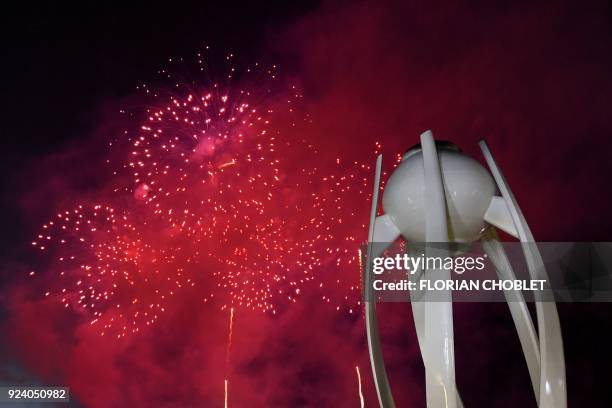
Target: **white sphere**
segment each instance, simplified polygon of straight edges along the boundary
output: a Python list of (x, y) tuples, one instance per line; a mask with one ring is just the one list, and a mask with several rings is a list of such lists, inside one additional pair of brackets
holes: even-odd
[[(473, 242), (479, 238), (484, 228), (484, 215), (495, 192), (495, 185), (493, 179), (483, 166), (473, 159), (459, 151), (452, 143), (436, 141), (436, 145), (445, 191), (448, 216), (449, 242)], [(426, 242), (425, 207), (425, 191), (423, 157), (421, 149), (419, 145), (407, 152), (386, 183), (383, 195), (383, 208), (400, 231), (404, 238), (412, 242)]]

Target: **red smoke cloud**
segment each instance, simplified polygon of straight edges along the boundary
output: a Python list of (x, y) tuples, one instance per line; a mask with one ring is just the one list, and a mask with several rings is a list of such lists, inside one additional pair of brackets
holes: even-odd
[[(607, 202), (607, 155), (612, 124), (608, 111), (612, 85), (609, 29), (599, 6), (574, 11), (573, 6), (481, 6), (477, 7), (358, 3), (326, 5), (270, 38), (270, 50), (296, 63), (290, 68), (303, 83), (305, 108), (313, 122), (307, 127), (286, 130), (318, 147), (320, 164), (338, 177), (348, 173), (353, 161), (370, 161), (375, 142), (381, 142), (388, 168), (397, 154), (416, 143), (421, 132), (431, 127), (436, 137), (453, 140), (470, 154), (480, 157), (475, 142), (484, 137), (496, 156), (538, 240), (605, 240), (611, 228)], [(14, 288), (7, 306), (11, 316), (7, 326), (14, 352), (27, 370), (45, 382), (70, 386), (74, 397), (88, 407), (154, 406), (159, 407), (221, 406), (225, 378), (229, 378), (229, 406), (359, 406), (355, 364), (361, 368), (367, 407), (377, 405), (368, 363), (364, 323), (359, 311), (349, 314), (321, 301), (322, 292), (341, 299), (348, 291), (334, 285), (335, 268), (327, 266), (321, 277), (330, 283), (323, 292), (313, 287), (305, 288), (299, 301), (273, 315), (237, 309), (229, 365), (226, 360), (228, 314), (202, 304), (198, 295), (178, 297), (154, 326), (118, 342), (109, 341), (58, 304), (37, 297), (27, 282)], [(463, 304), (455, 308), (458, 385), (466, 406), (514, 406), (532, 401), (528, 375), (505, 305)], [(398, 406), (424, 406), (423, 370), (408, 304), (384, 304), (379, 309), (385, 353)], [(590, 370), (584, 342), (571, 333), (586, 312), (584, 308), (563, 306), (560, 315), (566, 338), (570, 406), (592, 397)], [(366, 218), (370, 203), (360, 198), (354, 200), (354, 220)], [(351, 225), (349, 230), (365, 239), (364, 225)]]

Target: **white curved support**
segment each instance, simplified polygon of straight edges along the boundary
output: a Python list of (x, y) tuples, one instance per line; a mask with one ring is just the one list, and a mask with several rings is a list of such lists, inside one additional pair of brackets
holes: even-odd
[[(377, 392), (379, 403), (382, 408), (394, 408), (395, 406), (392, 393), (386, 372), (382, 350), (380, 341), (379, 328), (376, 311), (376, 300), (366, 296), (365, 309), (365, 313), (367, 340), (372, 371)], [(372, 259), (379, 254), (373, 254), (373, 243), (376, 235), (375, 230), (381, 172), (382, 162), (382, 155), (379, 155), (376, 162), (376, 167), (368, 236), (368, 245), (364, 286), (364, 290), (372, 290), (368, 285), (370, 282)]]
[[(422, 352), (425, 365), (426, 379), (426, 391), (427, 407), (432, 408), (457, 408), (457, 403), (455, 379), (454, 338), (453, 329), (452, 296), (451, 291), (436, 291), (436, 301), (424, 301), (424, 345)], [(425, 199), (426, 239), (428, 243), (437, 242), (448, 242), (448, 230), (445, 191), (437, 152), (432, 132), (428, 131), (421, 135), (421, 142), (425, 182)], [(439, 280), (450, 280), (450, 271), (446, 269), (425, 271), (425, 279)]]
[[(539, 401), (540, 375), (540, 357), (539, 342), (531, 316), (524, 298), (520, 290), (505, 290), (504, 292), (509, 309), (518, 335), (529, 372), (536, 401)], [(495, 267), (498, 277), (503, 280), (515, 280), (516, 277), (503, 247), (494, 235), (494, 229), (491, 227), (489, 232), (482, 242), (483, 248)]]
[(375, 300), (365, 302), (366, 328), (369, 352), (372, 371), (380, 407), (385, 408), (394, 408), (395, 405), (385, 368), (383, 355), (381, 347), (378, 326), (378, 322), (376, 313)]
[[(563, 345), (560, 324), (555, 301), (542, 302), (540, 293), (536, 291), (536, 311), (537, 317), (541, 359), (539, 408), (563, 408), (567, 406), (565, 369)], [(531, 279), (543, 279), (549, 282), (541, 256), (537, 248), (532, 234), (514, 196), (509, 188), (488, 147), (484, 141), (480, 141), (479, 144), (492, 174), (507, 205), (513, 220), (515, 228), (523, 245), (523, 250)]]
[(488, 223), (504, 231), (514, 237), (519, 238), (518, 234), (515, 229), (513, 220), (505, 200), (503, 197), (495, 196), (494, 195), (484, 216), (484, 220)]

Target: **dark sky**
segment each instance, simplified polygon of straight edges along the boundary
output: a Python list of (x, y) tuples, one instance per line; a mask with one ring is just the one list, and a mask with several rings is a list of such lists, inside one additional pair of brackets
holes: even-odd
[[(312, 139), (330, 152), (351, 158), (369, 152), (375, 140), (384, 140), (385, 154), (394, 154), (414, 144), (420, 132), (431, 127), (440, 138), (454, 140), (470, 154), (477, 155), (476, 140), (486, 138), (514, 190), (538, 241), (610, 241), (612, 230), (609, 183), (612, 128), (612, 10), (606, 2), (566, 2), (542, 4), (483, 2), (416, 5), (408, 2), (356, 2), (287, 2), (220, 3), (117, 5), (36, 5), (23, 2), (14, 10), (3, 9), (0, 19), (2, 62), (0, 66), (0, 139), (2, 143), (0, 217), (2, 226), (0, 288), (19, 279), (29, 256), (27, 244), (35, 229), (48, 215), (42, 211), (66, 198), (46, 195), (45, 179), (80, 172), (83, 176), (70, 176), (71, 192), (97, 188), (96, 171), (87, 168), (87, 162), (99, 152), (96, 138), (109, 109), (114, 112), (140, 81), (148, 81), (168, 57), (191, 55), (203, 44), (238, 54), (247, 60), (278, 61), (299, 77), (306, 95), (305, 106), (314, 119)], [(105, 388), (91, 389), (94, 379), (112, 388), (126, 376), (136, 387), (123, 401), (149, 401), (147, 393), (174, 379), (164, 377), (156, 368), (180, 366), (207, 347), (223, 351), (225, 336), (208, 337), (209, 327), (225, 330), (225, 316), (194, 318), (188, 301), (155, 332), (149, 332), (125, 350), (113, 348), (75, 329), (65, 342), (52, 322), (40, 330), (27, 322), (42, 315), (67, 327), (74, 323), (63, 314), (34, 301), (19, 303), (22, 299), (6, 290), (0, 293), (0, 327), (12, 329), (12, 348), (0, 349), (11, 357), (21, 356), (32, 375), (43, 375), (49, 367), (62, 366), (71, 385), (92, 402)], [(368, 371), (361, 319), (348, 320), (311, 305), (307, 294), (303, 302), (275, 321), (241, 314), (235, 373), (246, 394), (258, 392), (261, 401), (287, 407), (291, 402), (315, 405), (355, 406), (352, 364), (359, 360), (363, 373)], [(458, 348), (464, 351), (457, 363), (467, 402), (479, 407), (509, 390), (505, 406), (529, 406), (528, 377), (505, 305), (493, 305), (490, 311), (465, 303), (456, 309)], [(597, 407), (610, 377), (601, 365), (610, 352), (604, 332), (610, 321), (610, 304), (560, 306), (565, 336), (570, 400)], [(385, 305), (388, 353), (397, 361), (391, 368), (400, 402), (422, 404), (422, 370), (407, 308)], [(196, 389), (203, 377), (186, 365), (187, 385)], [(375, 401), (373, 385), (368, 377), (364, 386), (367, 402)], [(221, 384), (202, 392), (217, 403)], [(51, 355), (53, 350), (70, 357), (68, 363)], [(41, 338), (49, 343), (49, 352), (39, 352)], [(405, 378), (414, 380), (417, 386), (401, 388)], [(25, 207), (24, 196), (42, 201)], [(123, 361), (119, 367), (108, 363), (113, 356)], [(140, 392), (138, 374), (148, 380)], [(27, 285), (10, 286), (28, 292)], [(104, 361), (96, 361), (98, 350)]]
[(197, 2), (178, 5), (145, 3), (113, 5), (104, 3), (94, 4), (79, 3), (67, 5), (49, 3), (39, 5), (24, 3), (4, 10), (0, 19), (2, 59), (0, 88), (2, 118), (0, 129), (3, 157), (0, 169), (3, 194), (1, 204), (3, 224), (19, 235), (24, 229), (18, 219), (21, 215), (15, 207), (15, 193), (26, 187), (14, 178), (32, 161), (63, 148), (66, 144), (83, 138), (96, 128), (97, 110), (107, 101), (120, 99), (131, 94), (139, 82), (150, 79), (167, 58), (191, 55), (204, 44), (211, 45), (222, 52), (234, 52), (247, 59), (261, 57), (269, 32), (281, 30), (315, 7), (317, 2), (224, 2)]

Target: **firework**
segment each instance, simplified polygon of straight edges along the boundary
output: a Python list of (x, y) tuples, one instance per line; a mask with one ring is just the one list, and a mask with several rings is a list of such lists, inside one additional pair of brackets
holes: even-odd
[(116, 206), (84, 205), (59, 213), (56, 219), (45, 224), (33, 245), (51, 254), (47, 276), (55, 276), (45, 295), (56, 297), (66, 306), (80, 310), (103, 335), (125, 336), (155, 322), (169, 305), (169, 300), (186, 287), (196, 287), (197, 296), (223, 310), (243, 307), (275, 314), (280, 305), (295, 303), (308, 283), (321, 291), (321, 301), (353, 314), (359, 304), (359, 259), (357, 249), (364, 235), (363, 214), (355, 202), (367, 202), (369, 165), (320, 156), (319, 149), (293, 130), (307, 126), (310, 119), (296, 108), (302, 96), (297, 87), (280, 83), (274, 66), (266, 68), (259, 65), (241, 70), (233, 66), (233, 56), (227, 58), (229, 66), (221, 81), (212, 82), (202, 54), (198, 54), (195, 73), (188, 81), (166, 69), (161, 70), (165, 86), (140, 85), (142, 109), (133, 111), (123, 110), (132, 124), (110, 144), (113, 193), (105, 199)]
[(55, 217), (43, 225), (32, 245), (47, 256), (49, 283), (44, 296), (57, 298), (65, 306), (80, 311), (94, 325), (99, 329), (101, 335), (113, 335), (120, 337), (139, 331), (142, 326), (154, 323), (165, 310), (167, 301), (183, 287), (195, 285), (193, 281), (183, 273), (184, 267), (177, 261), (181, 248), (164, 239), (148, 240), (146, 224), (135, 222), (128, 213), (122, 213), (109, 206), (93, 204), (89, 205), (79, 205), (72, 209), (58, 212)]
[[(318, 149), (290, 133), (298, 120), (294, 106), (301, 96), (296, 87), (290, 87), (291, 92), (270, 95), (276, 75), (275, 68), (246, 69), (263, 79), (261, 89), (245, 89), (238, 84), (224, 86), (216, 82), (176, 81), (170, 91), (163, 92), (142, 86), (153, 101), (146, 110), (145, 122), (129, 136), (130, 155), (121, 169), (130, 173), (131, 183), (124, 191), (148, 207), (155, 216), (162, 218), (176, 235), (187, 236), (195, 245), (194, 252), (217, 284), (218, 299), (225, 298), (221, 308), (236, 306), (276, 313), (278, 303), (295, 301), (305, 283), (313, 280), (315, 272), (325, 265), (339, 267), (356, 262), (355, 247), (359, 241), (354, 232), (356, 215), (353, 210), (347, 214), (346, 201), (354, 200), (355, 193), (365, 194), (367, 179), (353, 173), (337, 176), (312, 165), (318, 161)], [(322, 301), (331, 302), (325, 295)], [(231, 68), (235, 76), (239, 70)]]

